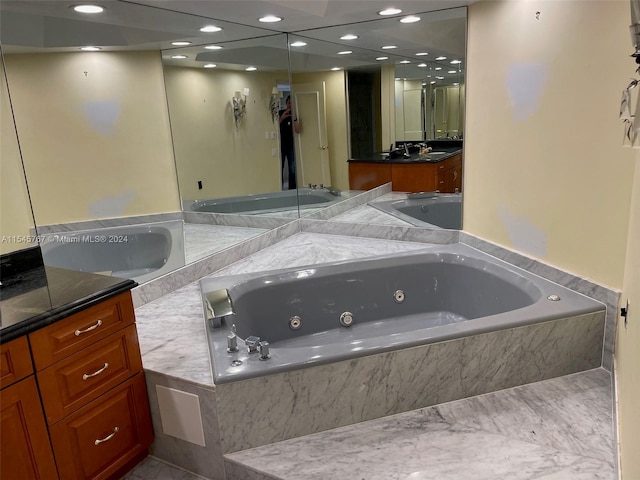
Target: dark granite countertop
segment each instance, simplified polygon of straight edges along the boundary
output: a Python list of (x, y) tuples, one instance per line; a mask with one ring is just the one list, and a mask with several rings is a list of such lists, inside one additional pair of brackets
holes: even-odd
[(348, 162), (359, 163), (381, 163), (402, 164), (425, 163), (439, 163), (463, 151), (458, 147), (450, 147), (448, 148), (441, 148), (435, 149), (424, 157), (421, 158), (418, 153), (410, 154), (409, 158), (402, 157), (389, 159), (389, 155), (388, 152), (378, 153), (368, 157), (361, 158), (349, 159)]
[(133, 280), (70, 270), (55, 267), (39, 266), (9, 277), (3, 277), (0, 293), (0, 343), (5, 343), (55, 322), (115, 295), (130, 290), (138, 284)]

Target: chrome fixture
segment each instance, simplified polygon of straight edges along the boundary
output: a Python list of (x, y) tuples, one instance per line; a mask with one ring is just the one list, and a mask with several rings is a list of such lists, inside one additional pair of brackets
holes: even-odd
[(254, 336), (250, 336), (245, 339), (245, 344), (248, 348), (248, 353), (252, 354), (258, 352), (259, 345), (261, 341), (260, 337)]
[(422, 192), (411, 193), (407, 194), (407, 199), (419, 199), (434, 198), (440, 193), (439, 190), (434, 190), (436, 191), (426, 192), (422, 191)]
[(231, 334), (227, 336), (227, 352), (231, 353), (238, 352), (237, 339), (236, 330), (236, 326), (234, 323), (231, 327)]
[(560, 301), (561, 299), (562, 298), (555, 294), (552, 294), (546, 297), (550, 301)]
[(297, 316), (292, 316), (289, 320), (289, 326), (292, 330), (296, 330), (300, 328), (302, 325), (302, 321), (300, 317), (296, 315)]
[(266, 360), (270, 358), (269, 351), (269, 343), (266, 341), (260, 341), (258, 345), (260, 355), (259, 359), (262, 360)]
[(342, 313), (339, 320), (342, 326), (346, 327), (350, 327), (353, 323), (353, 314), (350, 312), (345, 312), (343, 313)]
[(396, 303), (400, 303), (404, 302), (405, 298), (405, 295), (403, 291), (401, 290), (396, 290), (394, 293), (394, 300)]
[(204, 293), (203, 296), (205, 315), (212, 328), (221, 328), (224, 317), (235, 314), (231, 298), (227, 289), (220, 289)]
[(238, 359), (234, 360), (229, 364), (233, 367), (237, 367), (243, 364), (244, 363), (240, 360), (236, 360)]

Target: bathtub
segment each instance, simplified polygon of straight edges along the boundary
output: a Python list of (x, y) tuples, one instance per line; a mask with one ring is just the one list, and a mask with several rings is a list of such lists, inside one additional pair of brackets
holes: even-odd
[[(423, 250), (397, 255), (224, 277), (209, 277), (200, 281), (207, 334), (215, 385), (396, 350), (435, 343), (604, 311), (603, 305), (587, 297), (527, 272), (462, 244), (428, 247)], [(268, 342), (269, 358), (261, 360), (260, 353), (249, 353), (245, 340), (250, 336)], [(210, 311), (207, 301), (215, 293), (229, 298), (222, 316)], [(228, 337), (232, 335), (232, 324), (237, 332), (238, 352), (227, 352)], [(596, 323), (596, 337), (601, 336), (600, 323)], [(221, 327), (212, 327), (222, 318)], [(597, 337), (592, 345), (602, 342)]]
[(183, 205), (184, 210), (198, 212), (221, 213), (260, 214), (293, 210), (309, 208), (322, 208), (343, 200), (340, 191), (331, 188), (327, 189), (323, 188), (319, 189), (302, 188), (297, 190), (289, 190), (278, 192), (206, 200), (186, 201)]
[(99, 273), (125, 278), (130, 278), (141, 284), (185, 265), (183, 220), (173, 220), (171, 221), (54, 233), (42, 235), (41, 248), (45, 265), (86, 272)]
[(438, 194), (431, 198), (397, 200), (387, 201), (377, 201), (369, 202), (368, 205), (409, 223), (415, 226), (434, 227), (438, 227), (446, 229), (461, 229), (462, 217), (462, 195), (458, 194)]

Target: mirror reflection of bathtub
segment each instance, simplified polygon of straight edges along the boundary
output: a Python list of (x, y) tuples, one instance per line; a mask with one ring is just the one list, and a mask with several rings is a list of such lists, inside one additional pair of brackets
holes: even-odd
[(388, 214), (407, 222), (412, 225), (434, 228), (434, 226), (446, 229), (461, 229), (462, 215), (461, 209), (462, 205), (462, 194), (442, 194), (438, 193), (433, 196), (425, 198), (409, 198), (402, 200), (376, 201), (369, 202), (368, 205)]
[(45, 265), (87, 272), (98, 273), (132, 279), (141, 284), (185, 265), (184, 226), (182, 219), (162, 222), (46, 234), (42, 238), (41, 248)]
[(183, 202), (183, 210), (188, 211), (215, 213), (266, 214), (271, 213), (284, 213), (292, 210), (297, 212), (298, 204), (300, 209), (323, 208), (334, 204), (344, 199), (343, 192), (330, 187), (323, 188), (301, 188), (297, 190), (287, 190), (278, 192), (203, 200), (189, 201)]

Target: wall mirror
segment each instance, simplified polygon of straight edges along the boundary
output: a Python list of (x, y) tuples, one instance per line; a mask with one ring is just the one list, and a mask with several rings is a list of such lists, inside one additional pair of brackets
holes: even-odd
[[(37, 227), (41, 233), (82, 228), (89, 222), (110, 227), (124, 219), (150, 214), (176, 214), (198, 200), (240, 197), (270, 193), (275, 197), (291, 193), (283, 189), (277, 124), (273, 109), (282, 109), (288, 91), (303, 125), (303, 133), (295, 138), (299, 187), (293, 207), (277, 199), (263, 207), (240, 211), (222, 209), (223, 216), (277, 217), (282, 223), (363, 190), (350, 187), (348, 159), (384, 152), (396, 138), (395, 66), (402, 60), (416, 60), (416, 53), (457, 55), (460, 48), (449, 45), (453, 36), (464, 54), (465, 8), (421, 14), (418, 23), (409, 26), (394, 18), (287, 34), (128, 2), (109, 2), (105, 17), (77, 15), (66, 1), (4, 1), (0, 4), (1, 40), (6, 59), (8, 84), (15, 106), (15, 118)], [(150, 232), (159, 245), (164, 235), (176, 244), (196, 238), (212, 246), (220, 239), (220, 249), (263, 231), (266, 227), (229, 232), (207, 230)], [(165, 272), (213, 252), (196, 248), (197, 253), (185, 254), (174, 264), (163, 265), (166, 258), (162, 250), (149, 261), (162, 264)], [(209, 75), (219, 80), (206, 95), (194, 95)], [(137, 281), (144, 281), (145, 263), (129, 268), (142, 272)], [(94, 271), (118, 272), (109, 266), (93, 266)], [(206, 25), (223, 29), (216, 32), (199, 32)], [(192, 106), (194, 113), (183, 126), (181, 121)], [(101, 50), (79, 52), (80, 47), (96, 47)], [(347, 34), (358, 36), (354, 41), (339, 38)], [(328, 188), (317, 200), (320, 185)], [(397, 44), (394, 52), (380, 47)], [(185, 48), (172, 42), (191, 42)], [(300, 193), (311, 185), (308, 197)], [(188, 59), (170, 58), (184, 53)]]

